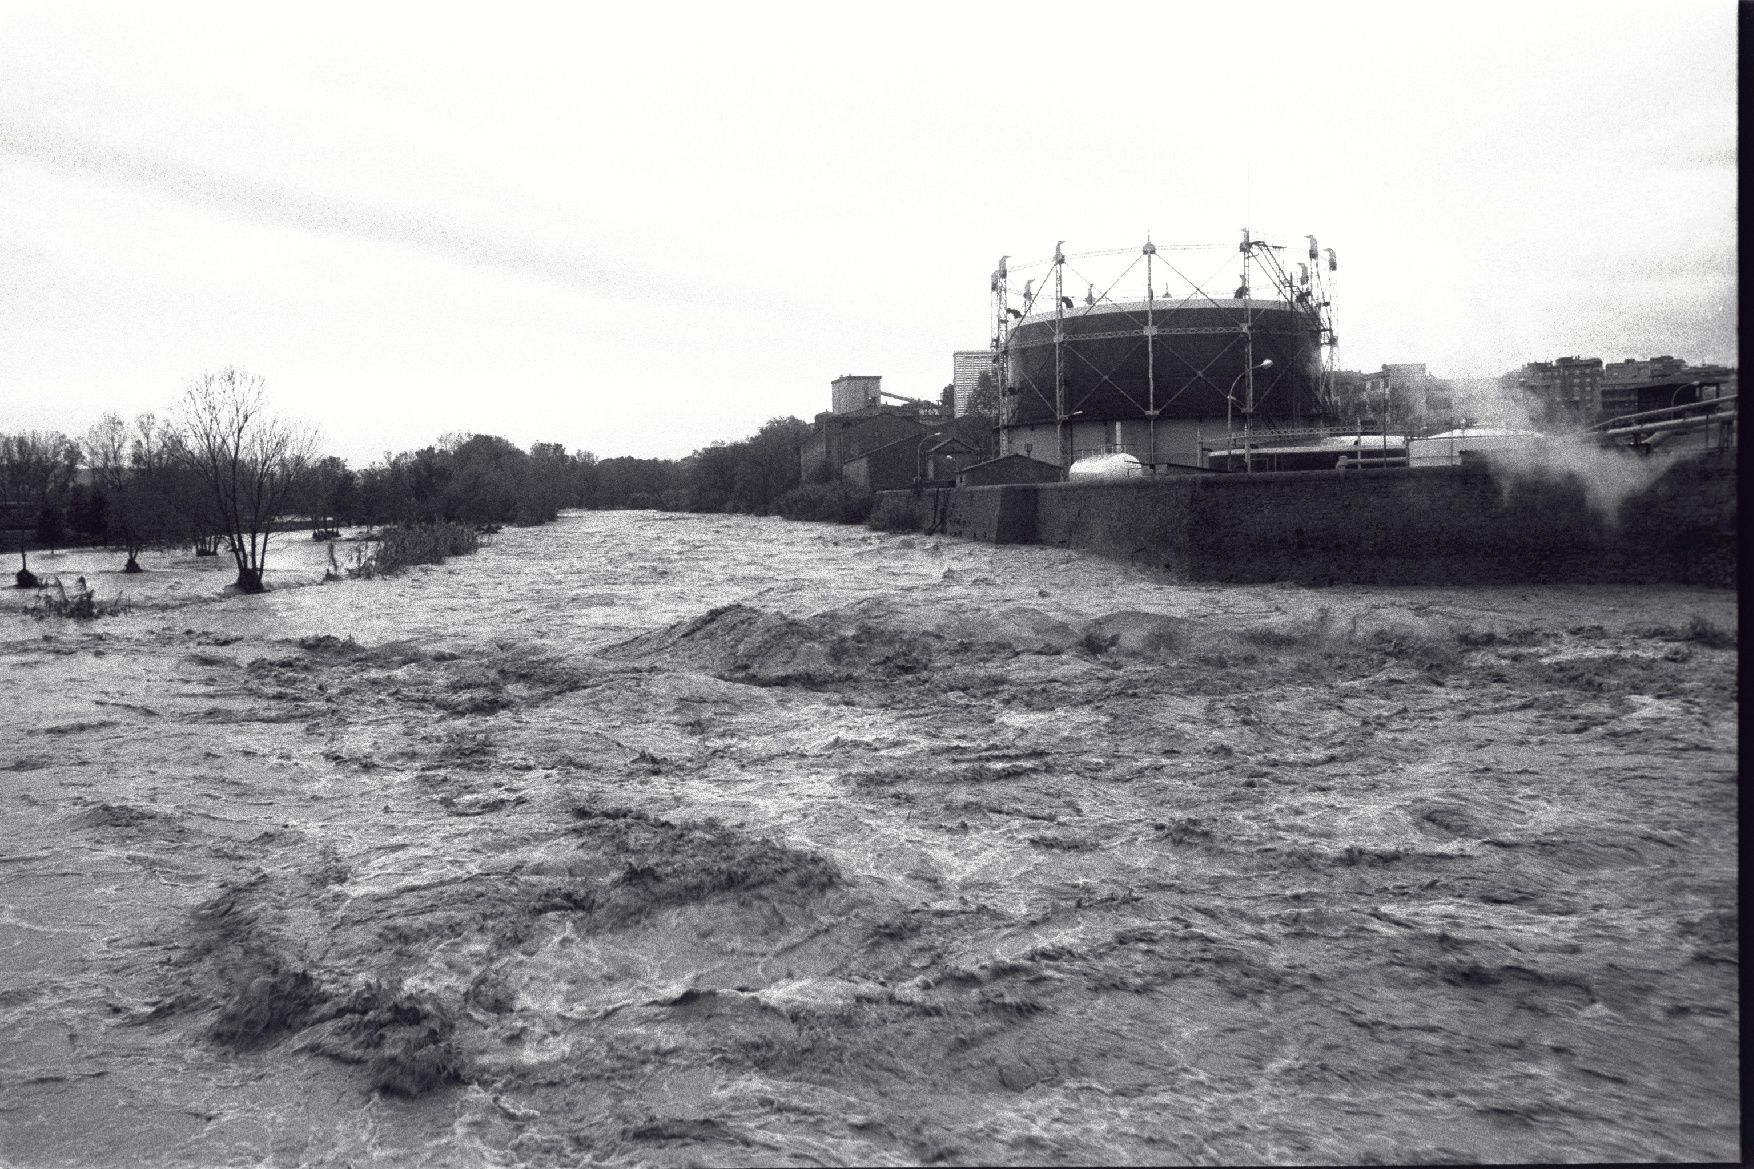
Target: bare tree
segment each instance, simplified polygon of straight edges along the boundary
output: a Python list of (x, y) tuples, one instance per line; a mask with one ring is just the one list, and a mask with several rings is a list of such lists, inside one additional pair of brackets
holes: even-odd
[(230, 366), (218, 372), (203, 374), (190, 387), (179, 405), (177, 424), (183, 455), (207, 488), (238, 569), (237, 588), (252, 594), (264, 590), (262, 578), (272, 524), (278, 512), (287, 504), (314, 451), (314, 435), (268, 414), (263, 379)]

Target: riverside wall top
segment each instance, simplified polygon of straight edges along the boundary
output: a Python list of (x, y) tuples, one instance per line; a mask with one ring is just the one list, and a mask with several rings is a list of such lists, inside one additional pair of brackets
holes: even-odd
[(1372, 470), (1342, 474), (1292, 473), (1200, 476), (889, 492), (880, 506), (915, 508), (921, 528), (968, 539), (1077, 548), (1158, 567), (1184, 579), (1221, 582), (1437, 584), (1565, 582), (1672, 582), (1733, 588), (1737, 578), (1736, 471), (1733, 460), (1706, 458), (1677, 463), (1643, 490), (1616, 499), (1571, 473), (1513, 474), (1483, 466)]

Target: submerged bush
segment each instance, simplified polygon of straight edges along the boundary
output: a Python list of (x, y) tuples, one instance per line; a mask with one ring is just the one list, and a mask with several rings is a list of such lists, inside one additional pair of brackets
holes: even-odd
[(1697, 642), (1712, 648), (1732, 649), (1738, 646), (1737, 631), (1727, 630), (1706, 618), (1697, 614), (1692, 616), (1684, 631), (1682, 640)]
[(1628, 630), (1632, 636), (1655, 640), (1698, 643), (1711, 648), (1732, 649), (1737, 647), (1738, 638), (1736, 630), (1727, 630), (1699, 614), (1693, 614), (1686, 625), (1681, 627), (1661, 624), (1637, 626)]
[(838, 479), (834, 482), (803, 484), (788, 491), (774, 501), (773, 508), (776, 513), (788, 519), (856, 524), (864, 522), (871, 513), (873, 502), (872, 495)]
[(473, 553), (481, 546), (482, 534), (468, 526), (448, 521), (416, 527), (384, 528), (376, 547), (356, 567), (348, 570), (349, 575), (368, 579), (382, 575), (392, 575), (416, 564), (437, 564), (449, 557)]
[(306, 971), (288, 968), (274, 955), (252, 954), (232, 971), (231, 995), (222, 1003), (220, 1012), (210, 1027), (209, 1034), (216, 1041), (241, 1050), (246, 1050), (269, 1043), (282, 1034), (299, 1031), (322, 997), (314, 980)]
[(460, 1058), (454, 1043), (456, 1011), (436, 995), (370, 982), (356, 989), (350, 997), (337, 1004), (333, 1012), (337, 1020), (331, 1034), (312, 1046), (322, 1054), (344, 1061), (365, 1064), (371, 1087), (405, 1097), (417, 1097), (460, 1078)]
[(27, 611), (35, 618), (59, 617), (80, 620), (91, 620), (100, 617), (118, 615), (130, 611), (130, 605), (123, 596), (101, 601), (92, 589), (81, 587), (70, 594), (56, 578), (40, 591)]

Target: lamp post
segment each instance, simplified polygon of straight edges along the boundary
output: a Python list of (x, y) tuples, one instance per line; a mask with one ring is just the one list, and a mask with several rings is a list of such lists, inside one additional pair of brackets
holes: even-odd
[(916, 469), (915, 488), (917, 492), (923, 489), (926, 478), (925, 469), (922, 465), (924, 461), (924, 446), (930, 440), (938, 436), (938, 432), (933, 431), (928, 433), (922, 437), (916, 447)]
[(1244, 404), (1245, 422), (1244, 442), (1245, 446), (1245, 470), (1252, 471), (1252, 453), (1248, 445), (1253, 411), (1252, 375), (1256, 370), (1270, 367), (1274, 364), (1271, 358), (1266, 358), (1258, 363), (1252, 364), (1236, 376), (1225, 394), (1227, 401), (1227, 444), (1233, 443), (1232, 432), (1232, 406), (1236, 404), (1234, 391), (1238, 383), (1245, 377), (1250, 377), (1250, 391), (1249, 401)]

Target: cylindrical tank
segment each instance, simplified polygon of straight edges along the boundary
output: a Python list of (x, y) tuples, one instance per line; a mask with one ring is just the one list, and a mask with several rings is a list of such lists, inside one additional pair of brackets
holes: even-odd
[[(1230, 405), (1240, 412), (1246, 400), (1249, 364), (1255, 364), (1253, 395), (1256, 421), (1304, 421), (1317, 414), (1320, 367), (1319, 333), (1308, 312), (1276, 299), (1156, 302), (1150, 317), (1154, 332), (1149, 361), (1146, 302), (1104, 303), (1062, 314), (1059, 365), (1064, 384), (1063, 411), (1083, 422), (1131, 422), (1155, 416), (1161, 419), (1224, 417)], [(1013, 326), (1007, 343), (1005, 419), (1012, 426), (1056, 421), (1055, 316), (1051, 311), (1033, 313)]]

